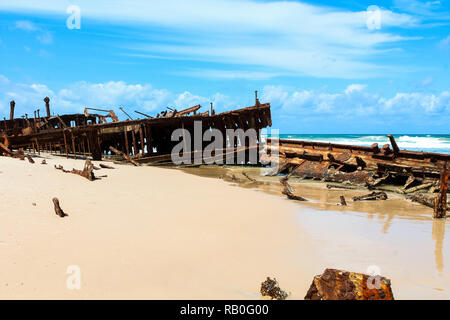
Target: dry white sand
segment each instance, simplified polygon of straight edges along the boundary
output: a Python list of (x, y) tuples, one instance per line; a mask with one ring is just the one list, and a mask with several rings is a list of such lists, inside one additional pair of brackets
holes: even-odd
[[(192, 298), (211, 299), (258, 299), (260, 284), (268, 276), (275, 276), (286, 289), (292, 292), (292, 298), (303, 298), (316, 271), (308, 267), (308, 261), (313, 255), (299, 225), (296, 221), (293, 206), (279, 198), (249, 190), (232, 187), (223, 181), (203, 178), (168, 169), (114, 165), (116, 169), (95, 171), (96, 175), (108, 174), (105, 178), (91, 182), (77, 175), (61, 172), (53, 167), (59, 163), (66, 169), (82, 169), (84, 161), (47, 156), (47, 165), (40, 164), (41, 159), (35, 158), (36, 164), (0, 156), (0, 299), (26, 298), (59, 298), (188, 299)], [(81, 273), (81, 290), (68, 290), (66, 283), (68, 266), (79, 266)], [(54, 214), (52, 197), (58, 197), (62, 208), (69, 216), (61, 218)]]

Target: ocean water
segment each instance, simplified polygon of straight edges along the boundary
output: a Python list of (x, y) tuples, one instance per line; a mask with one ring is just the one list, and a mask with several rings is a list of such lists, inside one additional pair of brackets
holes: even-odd
[[(369, 146), (376, 142), (381, 146), (386, 143), (390, 143), (388, 137), (385, 135), (369, 134), (342, 134), (338, 135), (328, 134), (280, 134), (280, 139), (290, 139), (310, 141), (325, 142), (354, 145)], [(450, 134), (441, 135), (421, 134), (404, 134), (402, 135), (394, 135), (396, 141), (400, 149), (405, 149), (418, 151), (441, 153), (450, 154)]]

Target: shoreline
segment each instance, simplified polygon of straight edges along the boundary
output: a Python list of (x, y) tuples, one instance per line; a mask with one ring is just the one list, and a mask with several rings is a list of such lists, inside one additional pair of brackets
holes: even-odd
[[(447, 221), (436, 222), (431, 219), (431, 209), (398, 199), (360, 203), (344, 208), (336, 205), (339, 194), (358, 192), (353, 190), (333, 190), (313, 188), (311, 184), (293, 183), (294, 188), (311, 201), (298, 204), (280, 197), (280, 193), (269, 184), (262, 190), (249, 186), (235, 188), (230, 181), (218, 181), (174, 170), (147, 166), (137, 167), (114, 164), (115, 170), (100, 170), (95, 174), (108, 176), (92, 182), (79, 176), (55, 170), (52, 165), (62, 164), (66, 169), (82, 168), (84, 161), (42, 154), (49, 164), (41, 165), (38, 159), (35, 164), (4, 157), (0, 158), (0, 178), (9, 184), (0, 184), (3, 200), (1, 204), (0, 248), (4, 273), (0, 277), (0, 298), (50, 299), (117, 299), (260, 299), (259, 284), (268, 276), (277, 278), (282, 289), (292, 293), (289, 299), (303, 299), (314, 276), (330, 267), (365, 273), (368, 266), (379, 265), (383, 276), (391, 278), (394, 298), (450, 298), (450, 279), (444, 272), (450, 261), (443, 249), (450, 245), (445, 236)], [(81, 290), (68, 290), (66, 286), (67, 268), (71, 265), (79, 265), (81, 270)], [(70, 216), (61, 219), (54, 214), (51, 199), (58, 196), (62, 207)]]

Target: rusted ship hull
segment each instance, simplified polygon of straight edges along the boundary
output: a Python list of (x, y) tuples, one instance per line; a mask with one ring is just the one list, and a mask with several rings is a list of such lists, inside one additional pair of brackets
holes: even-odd
[[(42, 150), (59, 152), (63, 154), (76, 156), (81, 154), (90, 156), (95, 160), (101, 160), (103, 156), (110, 153), (111, 147), (120, 151), (127, 156), (139, 158), (147, 158), (170, 155), (173, 147), (180, 142), (171, 140), (172, 132), (177, 129), (185, 129), (193, 138), (194, 134), (194, 122), (201, 121), (202, 130), (214, 128), (222, 132), (223, 136), (227, 137), (227, 129), (241, 129), (246, 130), (253, 129), (259, 134), (259, 130), (271, 125), (270, 103), (262, 104), (256, 99), (255, 106), (217, 114), (214, 111), (194, 114), (201, 106), (192, 107), (179, 112), (175, 110), (169, 113), (165, 113), (156, 118), (149, 118), (136, 120), (116, 121), (105, 123), (100, 115), (77, 115), (76, 120), (62, 116), (57, 116), (55, 125), (44, 127), (45, 120), (54, 118), (48, 117), (36, 122), (30, 121), (21, 122), (17, 120), (4, 121), (5, 128), (0, 139), (1, 143), (10, 150), (27, 149), (38, 153)], [(241, 144), (234, 140), (227, 147), (225, 138), (224, 148), (251, 147), (247, 141)], [(196, 150), (192, 140), (191, 150)], [(203, 142), (203, 147), (210, 142)], [(30, 128), (27, 132), (23, 132), (26, 128)], [(188, 116), (193, 111), (194, 115)]]
[(388, 135), (391, 141), (391, 145), (385, 145), (380, 148), (376, 143), (370, 147), (284, 139), (280, 139), (278, 143), (269, 138), (266, 147), (269, 155), (278, 147), (279, 157), (279, 165), (280, 171), (288, 171), (294, 176), (307, 179), (313, 179), (339, 183), (361, 185), (369, 188), (376, 188), (386, 184), (397, 186), (396, 192), (407, 193), (420, 190), (433, 192), (438, 191), (441, 177), (446, 163), (450, 161), (450, 155), (433, 153), (400, 150), (392, 136)]

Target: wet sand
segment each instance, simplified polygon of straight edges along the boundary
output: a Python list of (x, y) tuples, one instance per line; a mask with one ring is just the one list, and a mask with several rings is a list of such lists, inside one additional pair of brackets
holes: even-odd
[[(238, 188), (245, 188), (283, 198), (295, 208), (297, 222), (303, 230), (315, 254), (314, 269), (321, 270), (330, 267), (359, 272), (365, 272), (373, 268), (380, 270), (381, 274), (391, 279), (395, 299), (450, 299), (450, 275), (448, 271), (450, 264), (450, 239), (444, 235), (450, 232), (450, 221), (432, 219), (432, 209), (404, 199), (401, 195), (387, 192), (388, 201), (365, 201), (353, 202), (351, 197), (367, 193), (367, 190), (327, 189), (325, 183), (315, 181), (292, 178), (288, 181), (295, 190), (295, 194), (306, 198), (308, 202), (300, 202), (286, 199), (281, 193), (282, 188), (278, 177), (261, 176), (261, 168), (223, 167), (203, 166), (199, 168), (181, 169), (185, 172), (211, 178), (221, 178)], [(348, 206), (338, 206), (341, 194), (345, 196)], [(258, 183), (250, 182), (242, 173), (244, 172)], [(233, 174), (236, 180), (230, 179)]]
[[(95, 171), (96, 175), (109, 175), (93, 182), (79, 176), (55, 170), (52, 165), (61, 164), (67, 169), (82, 168), (84, 161), (46, 155), (48, 165), (41, 165), (38, 157), (35, 164), (0, 156), (0, 265), (0, 299), (35, 298), (87, 299), (91, 298), (170, 299), (259, 299), (260, 284), (266, 276), (276, 277), (284, 290), (291, 292), (290, 299), (303, 299), (314, 275), (329, 267), (364, 273), (369, 266), (377, 265), (383, 275), (391, 279), (395, 298), (439, 299), (450, 298), (450, 278), (445, 271), (450, 262), (446, 249), (450, 244), (445, 235), (448, 223), (431, 219), (431, 209), (409, 202), (390, 194), (387, 201), (353, 203), (350, 196), (363, 192), (351, 190), (327, 190), (322, 183), (291, 182), (297, 192), (311, 201), (301, 203), (287, 200), (279, 196), (280, 187), (276, 177), (260, 177), (258, 168), (243, 169), (262, 183), (252, 183), (242, 176), (242, 168), (231, 168), (240, 183), (223, 177), (230, 169), (224, 167), (194, 168), (181, 170), (115, 165), (116, 169)], [(66, 285), (67, 267), (78, 265), (81, 271), (81, 290), (69, 290)], [(51, 198), (60, 198), (61, 207), (70, 215), (62, 219), (55, 215)], [(346, 196), (349, 207), (336, 206), (341, 193)]]

